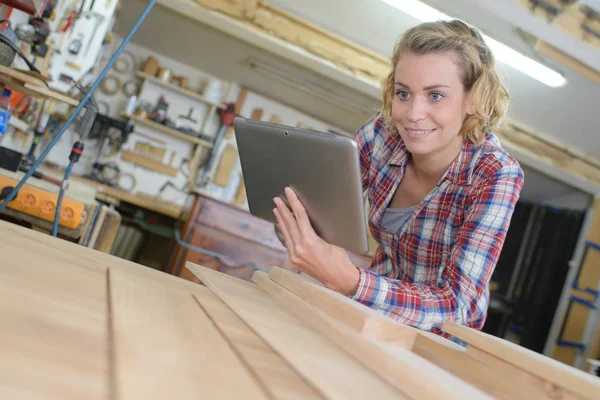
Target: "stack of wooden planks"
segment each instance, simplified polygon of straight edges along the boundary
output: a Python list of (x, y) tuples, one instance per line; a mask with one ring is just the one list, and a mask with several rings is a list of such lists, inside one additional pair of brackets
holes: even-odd
[(198, 285), (103, 253), (0, 221), (0, 300), (0, 398), (155, 399), (171, 398), (244, 399), (452, 399), (596, 399), (600, 397), (600, 379), (475, 330), (449, 323), (443, 329), (469, 343), (466, 349), (439, 337), (400, 324), (294, 273), (274, 267), (269, 274), (255, 272), (253, 284), (191, 263), (187, 266), (206, 286)]

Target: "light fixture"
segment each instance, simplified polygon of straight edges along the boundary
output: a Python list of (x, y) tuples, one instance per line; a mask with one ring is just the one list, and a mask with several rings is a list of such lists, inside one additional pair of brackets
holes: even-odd
[[(538, 62), (499, 42), (485, 35), (483, 35), (485, 41), (493, 53), (497, 60), (514, 68), (547, 85), (551, 87), (560, 87), (566, 84), (566, 78), (557, 72)], [(381, 0), (384, 2), (406, 13), (423, 22), (428, 22), (440, 20), (448, 20), (453, 18), (417, 0)]]

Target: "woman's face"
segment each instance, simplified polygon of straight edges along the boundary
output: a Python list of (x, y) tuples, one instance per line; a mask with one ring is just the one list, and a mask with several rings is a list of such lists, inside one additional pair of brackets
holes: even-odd
[(435, 53), (423, 55), (416, 55), (410, 52), (405, 52), (401, 56), (395, 70), (394, 98), (392, 104), (392, 116), (397, 129), (409, 151), (414, 155), (438, 155), (447, 152), (456, 152), (462, 145), (462, 138), (459, 134), (463, 121), (470, 106), (469, 97), (465, 91), (459, 76), (459, 70), (451, 55), (446, 53)]

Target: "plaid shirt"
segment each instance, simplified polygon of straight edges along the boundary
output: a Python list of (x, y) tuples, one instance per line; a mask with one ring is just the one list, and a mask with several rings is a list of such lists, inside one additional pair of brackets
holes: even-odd
[(458, 156), (435, 187), (420, 203), (398, 232), (390, 232), (381, 225), (382, 217), (403, 176), (410, 155), (399, 135), (390, 133), (384, 126), (382, 117), (377, 115), (362, 127), (356, 137), (360, 151), (362, 182), (369, 201), (369, 228), (379, 246), (369, 270), (360, 269), (360, 279), (357, 292), (352, 298), (403, 323), (447, 337), (439, 328), (446, 319), (480, 330), (485, 322), (489, 300), (488, 284), (500, 254), (513, 211), (524, 181), (524, 175), (518, 163), (501, 146), (495, 135), (489, 133), (481, 147), (466, 141)]

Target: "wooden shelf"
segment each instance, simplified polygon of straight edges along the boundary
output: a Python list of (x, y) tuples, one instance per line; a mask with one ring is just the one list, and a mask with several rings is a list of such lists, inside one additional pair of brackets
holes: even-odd
[(137, 76), (155, 83), (159, 85), (186, 96), (199, 101), (221, 108), (227, 108), (224, 104), (212, 101), (206, 98), (200, 94), (188, 89), (185, 89), (170, 83), (162, 80), (154, 76), (145, 73), (141, 71), (137, 71), (136, 74)]
[(146, 126), (160, 132), (177, 138), (191, 143), (197, 144), (208, 149), (213, 147), (212, 143), (202, 139), (197, 138), (179, 131), (155, 122), (149, 119), (129, 114), (122, 112), (121, 115), (126, 118), (138, 123)]
[(127, 150), (122, 152), (121, 156), (122, 160), (134, 163), (147, 169), (161, 173), (172, 177), (176, 177), (178, 172), (176, 168), (171, 167), (162, 163)]

